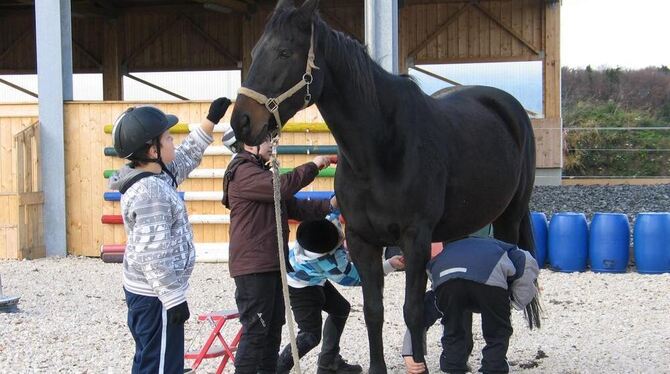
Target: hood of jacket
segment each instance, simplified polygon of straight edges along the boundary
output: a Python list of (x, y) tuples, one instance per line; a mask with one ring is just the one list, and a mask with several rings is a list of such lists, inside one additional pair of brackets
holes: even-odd
[(136, 176), (142, 173), (144, 171), (129, 167), (128, 165), (124, 165), (124, 166), (112, 175), (109, 179), (108, 185), (110, 189), (117, 190), (121, 190)]

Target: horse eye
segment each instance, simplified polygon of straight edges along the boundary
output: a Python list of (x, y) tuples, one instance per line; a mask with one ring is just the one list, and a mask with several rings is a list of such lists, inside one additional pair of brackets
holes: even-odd
[(291, 55), (291, 51), (287, 49), (281, 49), (279, 52), (279, 57), (280, 57), (284, 59), (289, 58)]

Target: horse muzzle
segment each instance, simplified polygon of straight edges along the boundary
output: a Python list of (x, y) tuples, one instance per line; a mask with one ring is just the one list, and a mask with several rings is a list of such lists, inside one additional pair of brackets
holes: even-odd
[(269, 131), (272, 130), (272, 125), (277, 126), (272, 115), (264, 106), (244, 95), (238, 94), (230, 122), (235, 134), (236, 139), (248, 145), (259, 145), (266, 139)]

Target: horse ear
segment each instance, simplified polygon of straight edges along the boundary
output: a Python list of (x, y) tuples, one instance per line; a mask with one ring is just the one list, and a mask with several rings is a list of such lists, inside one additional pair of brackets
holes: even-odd
[(319, 2), (319, 0), (305, 0), (301, 7), (300, 6), (300, 11), (311, 19), (311, 18), (315, 13), (318, 8)]
[(277, 10), (285, 8), (291, 8), (295, 7), (294, 2), (293, 0), (279, 0), (275, 8)]

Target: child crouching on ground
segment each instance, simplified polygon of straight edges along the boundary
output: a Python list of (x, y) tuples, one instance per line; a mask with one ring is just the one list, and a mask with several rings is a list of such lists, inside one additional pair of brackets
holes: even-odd
[[(340, 356), (340, 339), (351, 308), (349, 303), (337, 290), (330, 281), (346, 286), (358, 286), (361, 282), (357, 269), (349, 259), (347, 251), (343, 244), (344, 237), (337, 213), (331, 213), (324, 219), (301, 222), (296, 232), (297, 240), (295, 247), (290, 250), (289, 259), (293, 271), (288, 274), (288, 282), (291, 306), (299, 329), (296, 341), (299, 355), (301, 358), (321, 342), (322, 310), (329, 314), (323, 326), (323, 343), (319, 356), (317, 374), (336, 374), (362, 373), (362, 366), (355, 364), (349, 364)], [(288, 344), (279, 355), (277, 374), (288, 373), (293, 366), (291, 348)], [(396, 256), (384, 261), (384, 271), (386, 275), (401, 266), (401, 256)]]
[[(440, 316), (444, 329), (441, 341), (443, 350), (440, 358), (440, 368), (443, 372), (454, 373), (463, 373), (470, 371), (467, 362), (472, 346), (471, 320), (465, 321), (471, 312), (481, 313), (483, 334), (486, 344), (484, 348), (480, 371), (486, 373), (508, 373), (509, 368), (506, 358), (510, 338), (513, 332), (510, 317), (510, 304), (519, 310), (523, 310), (538, 293), (535, 284), (539, 271), (537, 263), (530, 253), (520, 249), (515, 245), (493, 239), (469, 237), (445, 244), (444, 249), (426, 265), (432, 285), (432, 291), (427, 292), (425, 308), (433, 307), (424, 312), (426, 326), (431, 326)], [(415, 363), (412, 357), (411, 340), (407, 331), (402, 349), (408, 373), (423, 373), (425, 369), (424, 363)]]

